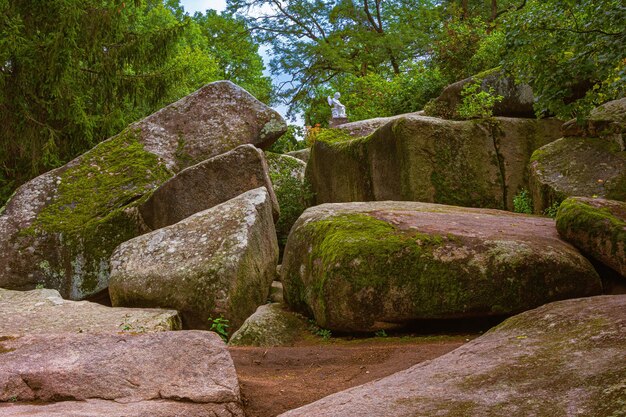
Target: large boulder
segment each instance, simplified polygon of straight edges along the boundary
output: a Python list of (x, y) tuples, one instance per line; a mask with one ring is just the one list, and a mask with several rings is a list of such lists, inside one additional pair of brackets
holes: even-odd
[(262, 304), (266, 302), (269, 290), (275, 274), (278, 255), (278, 247), (272, 215), (272, 202), (266, 189), (262, 187), (247, 192), (222, 204), (195, 214), (175, 224), (138, 237), (121, 244), (111, 256), (111, 279), (108, 287), (113, 306), (150, 307), (170, 308), (179, 310), (186, 328), (209, 328), (209, 317), (214, 319), (221, 316), (230, 321), (231, 329), (236, 329)]
[(494, 116), (534, 118), (535, 114), (533, 107), (534, 103), (534, 97), (531, 87), (526, 84), (517, 84), (513, 77), (507, 76), (501, 69), (496, 68), (456, 82), (446, 87), (437, 99), (425, 107), (426, 115), (451, 119), (459, 119), (458, 108), (462, 103), (463, 99), (462, 90), (471, 83), (480, 83), (479, 91), (490, 92), (494, 95), (502, 96), (502, 100), (494, 105), (493, 112)]
[(293, 225), (298, 218), (309, 205), (312, 194), (310, 188), (310, 184), (305, 179), (306, 163), (294, 157), (287, 155), (267, 152), (267, 157), (272, 185), (277, 197), (280, 208), (280, 216), (276, 225), (276, 229), (279, 242), (282, 246), (286, 243), (287, 237)]
[(245, 143), (266, 147), (286, 129), (286, 124), (278, 114), (232, 83), (223, 81), (211, 84), (132, 125), (118, 135), (102, 143), (64, 166), (42, 175), (21, 186), (0, 213), (0, 287), (21, 290), (33, 289), (38, 284), (57, 289), (64, 298), (82, 299), (103, 289), (108, 285), (110, 255), (117, 245), (148, 230), (138, 214), (137, 208), (151, 192), (182, 168), (225, 152)]
[(569, 198), (562, 203), (559, 209), (556, 220), (557, 230), (561, 236), (582, 251), (616, 271), (626, 278), (626, 202), (578, 197)]
[(307, 177), (311, 183), (317, 203), (383, 200), (431, 202), (464, 206), (513, 209), (513, 198), (518, 191), (527, 186), (526, 167), (533, 151), (559, 137), (561, 122), (551, 119), (542, 120), (528, 119), (498, 118), (493, 121), (453, 121), (423, 116), (408, 116), (393, 120), (366, 137), (354, 139), (341, 129), (330, 130), (320, 134), (313, 148), (311, 158), (307, 166)]
[(535, 213), (542, 213), (553, 205), (557, 205), (566, 198), (573, 196), (603, 198), (622, 201), (626, 201), (626, 151), (621, 151), (618, 144), (605, 138), (577, 137), (565, 137), (544, 146), (534, 152), (529, 165), (529, 187), (531, 194)]
[(124, 334), (43, 334), (0, 339), (0, 414), (4, 416), (144, 416), (244, 416), (236, 373), (232, 360), (221, 339), (213, 332), (181, 331), (134, 335)]
[(337, 393), (305, 406), (280, 415), (280, 417), (399, 417), (472, 416), (517, 417), (592, 416), (623, 416), (626, 410), (626, 295), (597, 297), (556, 302), (511, 318), (486, 334), (439, 358), (422, 363), (382, 379)]
[(368, 136), (379, 128), (387, 124), (392, 121), (411, 115), (422, 115), (422, 112), (413, 112), (415, 113), (410, 113), (387, 117), (382, 117), (362, 120), (348, 123), (336, 127), (353, 137), (359, 137)]
[(282, 304), (278, 303), (272, 303), (259, 306), (255, 313), (249, 317), (237, 331), (232, 336), (229, 341), (229, 346), (261, 346), (265, 347), (280, 346), (288, 346), (293, 344), (297, 340), (301, 338), (307, 327), (303, 317), (292, 312), (286, 310)]
[(310, 148), (306, 148), (294, 151), (293, 151), (286, 153), (286, 155), (291, 156), (304, 162), (307, 163), (309, 159), (310, 155)]
[(0, 336), (5, 335), (47, 333), (127, 332), (149, 332), (173, 330), (181, 330), (181, 320), (177, 312), (172, 310), (150, 309), (113, 308), (86, 301), (72, 301), (62, 299), (58, 291), (51, 289), (39, 289), (28, 291), (16, 291), (0, 289)]
[(564, 123), (562, 129), (564, 137), (578, 136), (602, 137), (614, 140), (623, 152), (625, 148), (623, 135), (626, 131), (626, 97), (621, 99), (610, 101), (592, 110), (587, 118), (580, 121), (576, 118)]
[(513, 314), (556, 300), (601, 294), (601, 281), (592, 265), (575, 248), (559, 239), (553, 220), (488, 209), (475, 209), (411, 202), (373, 202), (364, 203), (327, 204), (307, 209), (295, 225), (289, 237), (281, 269), (285, 300), (295, 310), (314, 318), (321, 327), (339, 331), (373, 331), (394, 323), (403, 323), (418, 319), (439, 319), (480, 317)]
[(263, 151), (252, 145), (241, 145), (235, 149), (204, 161), (185, 169), (159, 187), (139, 208), (142, 218), (149, 227), (154, 230), (174, 224), (193, 214), (207, 209), (231, 199), (249, 190), (264, 186), (268, 190), (274, 211), (274, 217), (278, 219), (279, 209), (269, 176), (268, 168)]

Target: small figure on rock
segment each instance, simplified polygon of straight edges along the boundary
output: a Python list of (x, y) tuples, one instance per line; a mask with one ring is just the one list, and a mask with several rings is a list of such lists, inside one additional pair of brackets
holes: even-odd
[(327, 97), (328, 103), (332, 107), (332, 118), (346, 118), (346, 111), (345, 107), (339, 100), (340, 96), (341, 96), (339, 92), (335, 92), (334, 97), (329, 96)]

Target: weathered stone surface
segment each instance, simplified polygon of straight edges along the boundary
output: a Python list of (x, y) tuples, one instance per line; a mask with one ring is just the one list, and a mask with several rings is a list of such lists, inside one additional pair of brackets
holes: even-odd
[(537, 150), (533, 153), (529, 167), (530, 174), (529, 187), (532, 196), (535, 213), (541, 213), (553, 204), (558, 203), (570, 196), (597, 197), (622, 201), (626, 201), (626, 152), (621, 150), (615, 142), (601, 138), (566, 137), (553, 142)]
[(338, 127), (340, 129), (353, 137), (359, 137), (368, 136), (379, 128), (389, 123), (390, 122), (407, 116), (416, 115), (421, 112), (417, 112), (415, 113), (410, 113), (387, 117), (382, 117), (358, 121), (344, 124)]
[(292, 345), (294, 341), (298, 339), (306, 329), (306, 324), (302, 317), (291, 312), (285, 310), (282, 304), (275, 303), (259, 306), (256, 312), (246, 320), (242, 326), (234, 333), (229, 341), (229, 346), (260, 346), (267, 347)]
[(626, 296), (602, 296), (552, 303), (509, 319), (484, 335), (443, 356), (389, 376), (327, 397), (305, 406), (280, 415), (280, 417), (379, 417), (491, 416), (495, 417), (620, 416), (626, 413)]
[(306, 149), (302, 149), (294, 151), (289, 152), (285, 155), (291, 156), (300, 160), (301, 160), (306, 163), (308, 162), (310, 155), (310, 148), (304, 148)]
[(592, 110), (589, 116), (580, 123), (577, 119), (573, 119), (565, 123), (562, 128), (564, 137), (580, 136), (601, 137), (615, 141), (621, 151), (625, 151), (624, 136), (626, 132), (626, 98), (621, 99), (608, 102)]
[(57, 289), (64, 298), (82, 299), (107, 287), (109, 275), (108, 258), (117, 245), (148, 230), (138, 214), (137, 208), (151, 192), (178, 171), (186, 166), (227, 151), (245, 142), (266, 147), (286, 129), (286, 125), (279, 115), (230, 82), (223, 81), (211, 84), (132, 125), (118, 135), (100, 144), (64, 166), (42, 175), (21, 186), (0, 213), (0, 287), (21, 290), (33, 289), (38, 284)]
[(149, 332), (173, 330), (179, 330), (181, 326), (181, 320), (177, 312), (172, 310), (152, 309), (113, 308), (86, 301), (71, 301), (62, 299), (57, 290), (47, 289), (38, 289), (30, 291), (15, 291), (0, 289), (0, 335), (17, 335), (39, 333), (60, 333), (67, 332), (71, 333), (114, 332)]
[(493, 116), (535, 118), (535, 113), (533, 108), (534, 98), (532, 90), (530, 86), (526, 84), (516, 84), (512, 77), (507, 77), (500, 69), (494, 69), (454, 83), (446, 87), (438, 98), (434, 100), (434, 105), (426, 107), (426, 112), (428, 116), (442, 117), (448, 119), (457, 119), (461, 118), (458, 113), (458, 107), (462, 102), (462, 92), (464, 87), (473, 82), (480, 82), (481, 88), (479, 90), (489, 92), (493, 88), (493, 94), (503, 96), (502, 100), (494, 105), (493, 112)]
[(275, 275), (278, 253), (276, 234), (273, 221), (271, 200), (265, 188), (261, 187), (247, 192), (222, 204), (195, 214), (175, 224), (138, 237), (122, 244), (116, 249), (111, 258), (111, 276), (109, 290), (113, 306), (152, 307), (173, 308), (180, 312), (185, 326), (191, 328), (208, 328), (208, 317), (216, 318), (221, 315), (230, 321), (231, 329), (236, 329), (256, 310), (257, 306), (266, 302), (270, 286)]
[(296, 158), (286, 155), (267, 152), (267, 156), (272, 184), (280, 207), (280, 216), (276, 225), (276, 229), (279, 242), (282, 246), (286, 241), (292, 226), (305, 209), (310, 205), (311, 192), (309, 183), (305, 179), (305, 175), (306, 163)]
[(452, 121), (422, 116), (407, 116), (392, 121), (367, 137), (354, 139), (341, 130), (332, 130), (320, 135), (313, 148), (306, 175), (311, 183), (317, 203), (383, 200), (431, 202), (472, 207), (513, 208), (513, 197), (522, 188), (527, 187), (526, 168), (533, 151), (559, 137), (560, 122), (555, 120), (497, 118), (495, 124), (484, 121)]
[(37, 415), (126, 416), (167, 415), (157, 409), (169, 410), (172, 415), (199, 416), (243, 416), (238, 382), (232, 360), (221, 339), (213, 332), (180, 331), (143, 334), (45, 334), (3, 338), (0, 343), (0, 403), (0, 413), (4, 416)]
[(373, 202), (366, 203), (326, 204), (308, 209), (295, 224), (286, 247), (281, 272), (285, 301), (296, 311), (313, 317), (321, 327), (339, 331), (374, 331), (388, 323), (402, 323), (416, 319), (479, 317), (518, 313), (555, 300), (601, 294), (601, 281), (592, 265), (574, 247), (559, 239), (553, 220), (488, 209), (475, 209), (411, 202)]
[(556, 221), (557, 229), (560, 235), (579, 249), (626, 277), (626, 202), (601, 199), (576, 197), (569, 198), (562, 203), (559, 209)]
[(235, 149), (187, 168), (182, 171), (155, 190), (145, 203), (140, 206), (139, 210), (145, 223), (153, 230), (168, 226), (178, 222), (191, 215), (204, 210), (231, 199), (249, 190), (265, 186), (269, 193), (272, 202), (275, 220), (279, 215), (279, 209), (269, 176), (267, 163), (263, 151), (251, 145), (241, 145)]

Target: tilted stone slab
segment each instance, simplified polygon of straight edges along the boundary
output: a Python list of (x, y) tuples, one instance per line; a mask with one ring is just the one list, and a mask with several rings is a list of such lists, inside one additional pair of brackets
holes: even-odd
[(575, 197), (566, 199), (560, 206), (556, 220), (557, 230), (562, 237), (585, 253), (591, 256), (619, 273), (626, 278), (626, 202), (601, 199)]
[(62, 299), (57, 290), (47, 289), (39, 289), (28, 291), (15, 291), (0, 289), (0, 336), (5, 335), (45, 333), (142, 332), (151, 332), (181, 329), (181, 319), (175, 310), (150, 309), (113, 308), (86, 301), (72, 301)]
[(618, 416), (626, 413), (626, 387), (626, 295), (619, 295), (562, 301), (546, 305), (511, 318), (482, 336), (445, 355), (384, 378), (327, 397), (305, 406), (280, 415), (280, 417), (402, 417), (469, 416), (517, 417), (590, 416)]
[(621, 151), (619, 146), (616, 142), (603, 138), (565, 137), (542, 147), (533, 153), (529, 167), (529, 184), (535, 213), (541, 213), (547, 208), (554, 204), (558, 204), (566, 198), (575, 196), (586, 197), (596, 197), (622, 201), (626, 201), (626, 151)]
[(207, 209), (231, 199), (249, 190), (264, 186), (268, 190), (272, 203), (275, 220), (279, 215), (279, 208), (269, 175), (268, 168), (263, 151), (252, 145), (241, 145), (233, 150), (209, 159), (187, 168), (182, 171), (159, 187), (139, 209), (143, 219), (152, 230), (157, 229), (174, 224), (193, 214)]
[(0, 343), (0, 414), (4, 416), (37, 415), (78, 415), (113, 416), (166, 415), (162, 412), (152, 410), (169, 410), (172, 415), (199, 416), (243, 416), (238, 381), (232, 360), (221, 339), (214, 332), (181, 331), (143, 334), (44, 334), (15, 337), (4, 337)]
[(540, 120), (530, 119), (496, 118), (491, 121), (451, 121), (431, 117), (410, 115), (393, 120), (366, 137), (353, 139), (341, 129), (322, 135), (313, 146), (311, 157), (307, 165), (307, 178), (311, 182), (317, 204), (326, 203), (360, 201), (419, 201), (463, 206), (513, 209), (513, 198), (523, 188), (527, 187), (526, 174), (527, 165), (534, 150), (558, 138), (561, 122), (553, 119)]
[(562, 127), (564, 137), (578, 136), (595, 137), (600, 137), (613, 140), (621, 151), (625, 150), (624, 134), (626, 133), (626, 97), (616, 100), (610, 101), (592, 110), (587, 118), (581, 121), (574, 119), (567, 121)]
[(231, 330), (236, 330), (260, 305), (265, 303), (275, 274), (278, 257), (278, 246), (272, 215), (272, 203), (266, 188), (262, 187), (247, 192), (222, 204), (195, 214), (175, 224), (138, 237), (120, 245), (111, 257), (111, 276), (109, 290), (113, 306), (150, 307), (172, 308), (179, 311), (187, 328), (209, 328), (209, 318), (223, 317), (230, 321)]
[(300, 315), (286, 310), (282, 303), (272, 303), (259, 306), (254, 314), (250, 316), (236, 332), (231, 337), (228, 342), (229, 346), (261, 346), (265, 347), (280, 346), (290, 346), (304, 334), (307, 330), (307, 324), (304, 317)]
[(402, 324), (417, 319), (480, 317), (517, 313), (555, 300), (601, 294), (601, 281), (592, 265), (571, 245), (559, 239), (553, 220), (488, 209), (475, 209), (411, 202), (371, 202), (364, 203), (326, 204), (307, 209), (294, 226), (288, 240), (281, 269), (285, 301), (295, 310), (314, 318), (321, 327), (339, 331), (371, 331), (396, 323)]
[(57, 289), (64, 298), (83, 299), (107, 287), (109, 275), (108, 259), (117, 245), (149, 230), (138, 215), (137, 208), (151, 192), (184, 167), (225, 152), (246, 143), (267, 147), (286, 130), (286, 124), (278, 114), (232, 83), (224, 81), (207, 85), (194, 93), (130, 126), (118, 135), (103, 142), (64, 166), (44, 174), (21, 186), (0, 212), (0, 287), (21, 290), (33, 289), (38, 284)]

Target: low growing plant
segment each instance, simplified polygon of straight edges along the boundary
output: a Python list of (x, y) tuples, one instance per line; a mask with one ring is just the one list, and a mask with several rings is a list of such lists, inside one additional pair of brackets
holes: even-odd
[(532, 214), (533, 210), (533, 205), (532, 200), (527, 189), (522, 189), (519, 193), (515, 195), (513, 200), (514, 210), (517, 213)]
[(228, 336), (229, 320), (221, 316), (220, 317), (214, 318), (209, 317), (208, 320), (210, 324), (210, 331), (217, 333), (226, 343), (228, 340)]
[(457, 107), (457, 112), (459, 116), (465, 119), (482, 118), (487, 118), (492, 117), (494, 105), (503, 100), (503, 96), (495, 94), (493, 87), (489, 87), (488, 91), (482, 90), (480, 81), (474, 81), (464, 86), (461, 92), (462, 100), (461, 104)]

